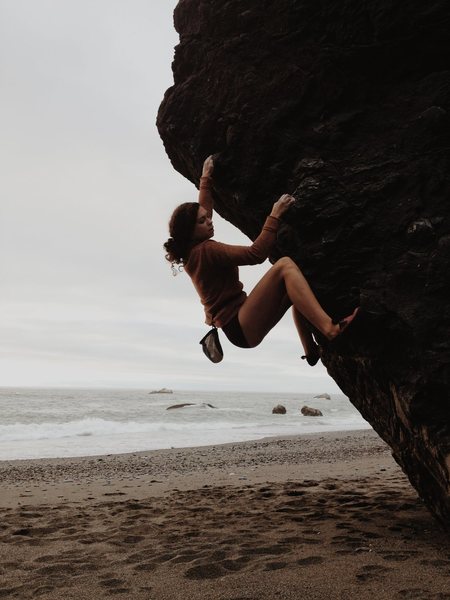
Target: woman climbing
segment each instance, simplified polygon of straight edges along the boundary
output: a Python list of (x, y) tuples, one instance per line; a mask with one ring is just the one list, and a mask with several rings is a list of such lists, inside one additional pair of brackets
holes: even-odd
[(313, 325), (326, 339), (332, 340), (348, 327), (358, 312), (358, 308), (349, 316), (337, 323), (323, 310), (298, 266), (288, 257), (280, 258), (260, 280), (248, 296), (243, 290), (243, 285), (239, 280), (238, 266), (262, 263), (269, 255), (276, 241), (276, 235), (282, 216), (296, 199), (285, 193), (275, 202), (260, 234), (250, 246), (228, 245), (212, 240), (214, 233), (212, 220), (213, 202), (211, 191), (211, 181), (214, 165), (212, 157), (208, 157), (203, 164), (198, 203), (183, 203), (175, 209), (169, 223), (170, 238), (164, 245), (167, 260), (171, 262), (173, 270), (182, 265), (191, 278), (205, 310), (207, 324), (221, 328), (231, 343), (242, 348), (256, 347), (292, 305), (295, 325), (305, 352), (304, 358), (313, 367), (321, 357), (320, 348), (312, 336), (309, 324)]

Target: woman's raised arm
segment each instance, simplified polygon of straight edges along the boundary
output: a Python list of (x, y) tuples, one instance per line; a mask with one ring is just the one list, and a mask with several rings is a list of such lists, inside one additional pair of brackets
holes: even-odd
[(280, 224), (280, 219), (295, 202), (295, 198), (288, 194), (283, 194), (274, 204), (271, 213), (267, 218), (260, 234), (250, 246), (246, 246), (230, 245), (217, 242), (210, 246), (209, 252), (214, 258), (216, 264), (221, 265), (235, 266), (260, 264), (268, 257), (276, 241), (277, 232)]
[(214, 167), (213, 159), (212, 156), (208, 156), (204, 162), (202, 171), (202, 175), (200, 180), (199, 193), (199, 197), (198, 199), (199, 203), (207, 212), (208, 217), (211, 218), (213, 210), (213, 199), (211, 191), (211, 179)]

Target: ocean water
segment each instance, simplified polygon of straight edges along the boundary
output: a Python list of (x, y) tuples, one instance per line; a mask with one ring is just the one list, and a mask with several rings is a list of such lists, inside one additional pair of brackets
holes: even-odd
[[(70, 457), (131, 452), (155, 449), (187, 447), (260, 439), (265, 437), (295, 435), (307, 433), (370, 428), (368, 424), (344, 395), (331, 394), (331, 400), (314, 398), (314, 394), (254, 393), (176, 391), (170, 394), (151, 393), (147, 390), (53, 389), (4, 389), (0, 390), (0, 460), (9, 460), (33, 458)], [(304, 417), (299, 410), (305, 405), (321, 409), (324, 417)], [(278, 404), (284, 405), (288, 412), (284, 415), (272, 415), (272, 408)], [(183, 408), (167, 410), (169, 406), (183, 403), (194, 403)]]

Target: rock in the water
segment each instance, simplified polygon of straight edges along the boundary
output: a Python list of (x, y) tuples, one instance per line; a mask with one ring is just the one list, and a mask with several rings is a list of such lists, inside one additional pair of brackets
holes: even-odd
[(287, 411), (286, 410), (285, 406), (278, 404), (280, 405), (276, 405), (272, 410), (272, 414), (286, 414)]
[(201, 408), (210, 408), (215, 409), (217, 408), (213, 405), (209, 403), (202, 403), (198, 404), (194, 403), (182, 403), (180, 404), (172, 405), (166, 408), (166, 410), (178, 409), (191, 406), (197, 406)]
[(337, 1), (280, 0), (269, 2), (243, 0), (181, 0), (175, 11), (175, 25), (180, 35), (173, 65), (174, 85), (166, 93), (156, 122), (174, 168), (198, 185), (202, 162), (208, 154), (218, 153), (214, 177), (216, 211), (254, 240), (274, 202), (282, 192), (292, 193), (298, 201), (286, 217), (272, 259), (288, 254), (300, 265), (326, 311), (335, 319), (350, 313), (357, 304), (363, 308), (360, 317), (336, 344), (323, 343), (322, 361), (343, 392), (392, 449), (394, 456), (433, 513), (450, 529), (450, 312), (447, 307), (450, 294), (450, 60), (449, 10), (447, 2)]
[(315, 399), (325, 399), (330, 400), (331, 398), (331, 397), (328, 393), (324, 393), (319, 395), (314, 396)]
[(189, 406), (193, 406), (196, 404), (194, 403), (179, 403), (181, 404), (172, 405), (166, 408), (166, 410), (170, 410), (183, 408)]
[(322, 412), (320, 410), (315, 408), (309, 407), (305, 405), (301, 409), (301, 413), (305, 416), (310, 416), (314, 417), (319, 416), (323, 416)]

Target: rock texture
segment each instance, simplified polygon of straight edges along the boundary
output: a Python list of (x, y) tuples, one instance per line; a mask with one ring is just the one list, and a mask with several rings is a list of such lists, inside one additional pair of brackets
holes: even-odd
[(276, 405), (272, 410), (272, 414), (286, 414), (287, 411), (286, 410), (285, 406), (278, 404), (280, 405)]
[(298, 199), (281, 230), (275, 259), (283, 254), (293, 257), (305, 272), (325, 309), (336, 318), (345, 315), (359, 303), (364, 313), (337, 345), (324, 345), (323, 362), (342, 390), (392, 449), (393, 454), (429, 508), (449, 528), (450, 519), (450, 412), (449, 408), (450, 360), (450, 266), (450, 153), (450, 60), (449, 11), (447, 2), (331, 0), (181, 0), (175, 11), (175, 26), (181, 37), (173, 65), (174, 85), (166, 93), (158, 115), (158, 127), (173, 167), (197, 185), (203, 159), (209, 154), (218, 153), (215, 181), (216, 211), (254, 239), (274, 201), (283, 192), (291, 193)]
[(323, 416), (323, 414), (320, 410), (315, 408), (309, 407), (305, 405), (301, 409), (301, 413), (305, 416), (309, 416), (314, 417), (319, 416)]

